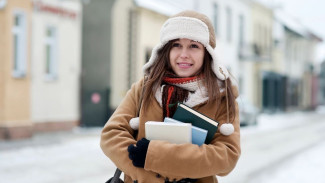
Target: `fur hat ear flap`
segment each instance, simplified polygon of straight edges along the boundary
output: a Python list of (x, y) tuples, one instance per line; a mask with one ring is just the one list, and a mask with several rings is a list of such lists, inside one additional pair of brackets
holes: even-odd
[(219, 73), (223, 75), (225, 84), (226, 103), (227, 115), (227, 122), (221, 125), (220, 129), (220, 133), (226, 136), (227, 136), (231, 135), (234, 131), (234, 126), (229, 121), (229, 110), (228, 93), (228, 86), (227, 81), (228, 75), (227, 77), (228, 72), (226, 73), (225, 74), (226, 70), (223, 70), (220, 66), (219, 68)]

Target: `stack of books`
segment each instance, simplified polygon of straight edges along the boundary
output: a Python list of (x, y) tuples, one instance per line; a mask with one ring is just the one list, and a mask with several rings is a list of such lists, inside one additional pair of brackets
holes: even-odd
[(179, 103), (175, 112), (172, 118), (166, 117), (163, 122), (150, 121), (145, 124), (145, 132), (147, 140), (164, 140), (173, 143), (180, 144), (185, 143), (189, 143), (196, 144), (200, 146), (205, 143), (208, 144), (212, 141), (214, 135), (217, 131), (218, 127), (218, 122), (187, 106), (181, 103)]

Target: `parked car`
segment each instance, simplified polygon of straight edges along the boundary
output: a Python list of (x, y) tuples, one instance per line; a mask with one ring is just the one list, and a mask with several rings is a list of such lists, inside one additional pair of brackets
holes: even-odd
[(245, 97), (239, 96), (237, 99), (238, 104), (239, 108), (240, 125), (242, 126), (255, 125), (257, 124), (257, 121), (260, 110), (255, 106), (248, 100)]

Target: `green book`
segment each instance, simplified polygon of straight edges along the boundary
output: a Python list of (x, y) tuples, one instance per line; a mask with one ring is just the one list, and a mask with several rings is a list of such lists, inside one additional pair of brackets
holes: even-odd
[(207, 144), (209, 144), (212, 140), (214, 136), (214, 135), (217, 131), (218, 127), (218, 122), (212, 119), (193, 109), (185, 105), (186, 104), (179, 103), (175, 112), (172, 118), (186, 123), (190, 123), (195, 126), (204, 129), (208, 131), (208, 133), (205, 142)]

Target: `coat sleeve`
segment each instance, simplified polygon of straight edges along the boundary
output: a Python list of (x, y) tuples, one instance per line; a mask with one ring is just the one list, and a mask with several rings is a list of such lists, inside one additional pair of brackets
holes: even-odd
[[(238, 105), (236, 102), (236, 112), (233, 117), (234, 117), (233, 126), (234, 124), (235, 129), (234, 133), (229, 136), (225, 136), (217, 132), (210, 144), (204, 144), (200, 146), (193, 144), (173, 144), (162, 141), (156, 141), (152, 140), (149, 145), (147, 156), (145, 163), (145, 169), (158, 173), (166, 177), (174, 177), (201, 178), (215, 175), (224, 176), (231, 172), (235, 166), (239, 158), (241, 150), (240, 149), (240, 129), (239, 120)], [(217, 110), (216, 115), (216, 119), (220, 125), (226, 122), (227, 118), (226, 108), (225, 105), (221, 105)]]
[(134, 167), (131, 161), (128, 157), (127, 147), (131, 144), (137, 143), (133, 136), (134, 132), (129, 124), (130, 119), (136, 116), (139, 104), (138, 105), (142, 84), (142, 80), (132, 86), (121, 103), (112, 115), (104, 127), (102, 131), (101, 136), (100, 145), (104, 154), (110, 158), (118, 168), (119, 168), (126, 174), (130, 176), (134, 179), (136, 178), (136, 173), (138, 168)]

